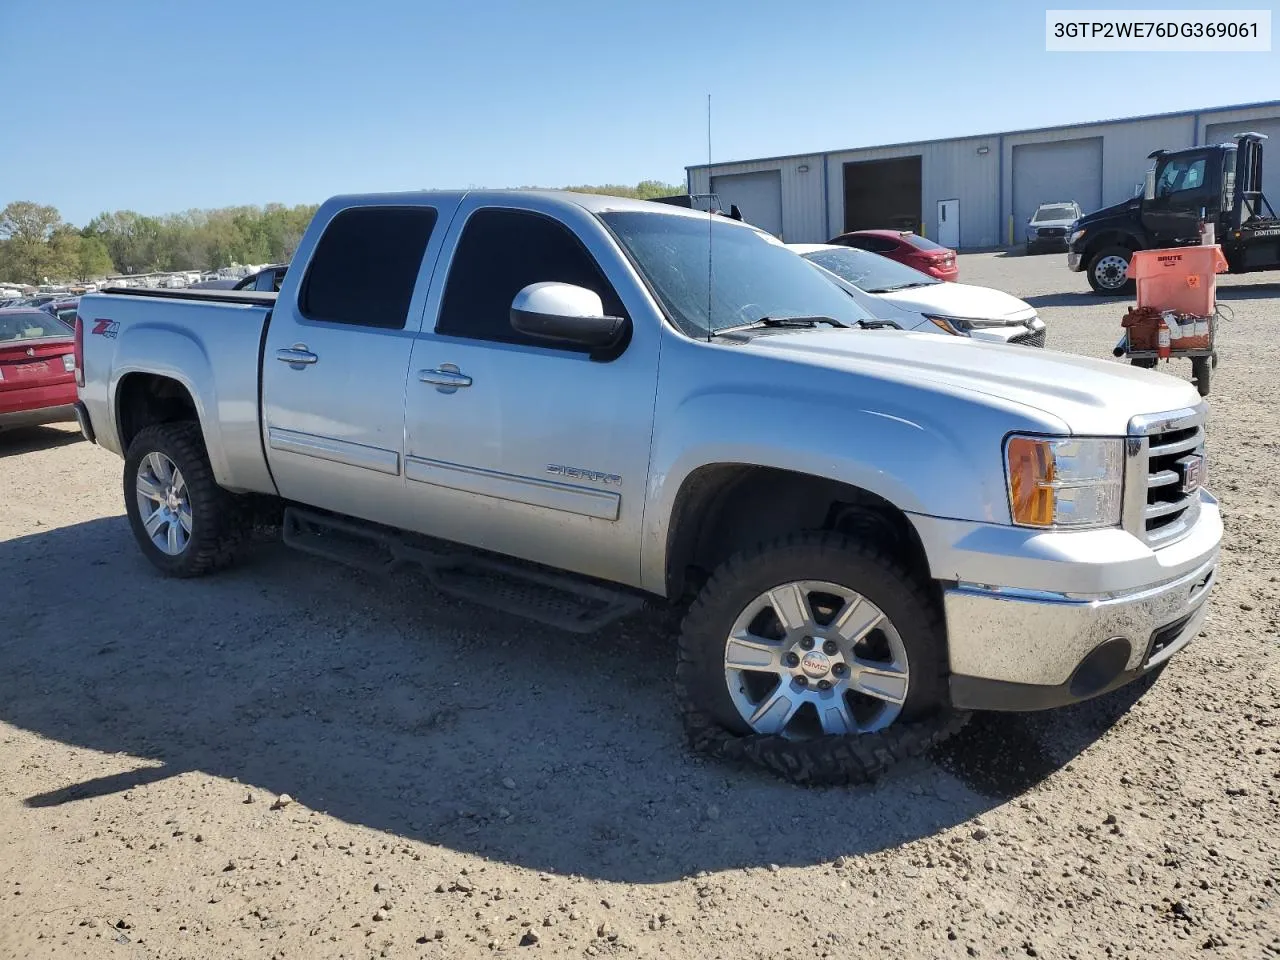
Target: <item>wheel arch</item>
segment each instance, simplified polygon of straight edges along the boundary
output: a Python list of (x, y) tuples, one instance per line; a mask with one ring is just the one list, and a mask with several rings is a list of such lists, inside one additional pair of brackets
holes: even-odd
[(1108, 247), (1117, 246), (1122, 247), (1132, 252), (1147, 248), (1146, 240), (1135, 232), (1116, 228), (1112, 228), (1101, 231), (1086, 244), (1083, 256), (1086, 262), (1086, 269), (1097, 254)]
[(907, 513), (882, 496), (859, 486), (793, 470), (740, 463), (718, 463), (701, 466), (685, 478), (676, 496), (667, 532), (665, 564), (666, 597), (677, 601), (697, 589), (713, 569), (733, 554), (756, 543), (798, 531), (833, 531), (869, 539), (881, 545), (923, 582), (931, 582), (929, 562), (921, 539)]

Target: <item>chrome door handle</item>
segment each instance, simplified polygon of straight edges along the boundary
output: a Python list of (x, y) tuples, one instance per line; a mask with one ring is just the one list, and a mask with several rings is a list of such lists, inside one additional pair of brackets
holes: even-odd
[(313, 364), (318, 361), (318, 356), (308, 350), (304, 343), (295, 343), (292, 348), (281, 349), (276, 352), (276, 359), (289, 364), (294, 367)]
[(454, 364), (442, 364), (439, 368), (422, 370), (418, 371), (418, 377), (421, 382), (432, 384), (441, 387), (452, 388), (467, 387), (472, 384), (472, 378), (460, 372)]

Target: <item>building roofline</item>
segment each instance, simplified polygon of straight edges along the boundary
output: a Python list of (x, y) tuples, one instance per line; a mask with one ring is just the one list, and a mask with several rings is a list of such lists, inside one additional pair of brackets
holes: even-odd
[(1280, 99), (1240, 104), (1188, 109), (1154, 114), (1052, 125), (1030, 128), (890, 143), (798, 152), (789, 154), (687, 165), (686, 172), (750, 163), (773, 162), (869, 150), (892, 149), (917, 146), (921, 147), (951, 141), (989, 139), (1052, 131), (1088, 128), (1120, 123), (1128, 123), (1179, 117), (1212, 119), (1207, 115), (1224, 112), (1275, 107), (1280, 108)]

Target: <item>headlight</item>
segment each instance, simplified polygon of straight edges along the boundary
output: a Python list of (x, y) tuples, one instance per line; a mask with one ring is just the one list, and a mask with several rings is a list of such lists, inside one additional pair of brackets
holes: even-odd
[(1035, 237), (1038, 235), (1038, 231), (1036, 227), (1032, 226), (1027, 226), (1027, 235), (1030, 237)]
[(972, 322), (967, 319), (925, 314), (924, 316), (936, 326), (944, 332), (956, 336), (969, 336), (973, 328)]
[(1085, 235), (1088, 228), (1074, 229), (1074, 225), (1073, 228), (1070, 232), (1069, 237), (1069, 244), (1073, 244)]
[(970, 336), (973, 331), (977, 330), (1010, 326), (1013, 322), (1007, 319), (971, 318), (924, 314), (926, 318), (943, 331), (956, 336)]
[(1123, 477), (1123, 439), (1055, 439), (1013, 435), (1005, 443), (1009, 502), (1014, 525), (1045, 528), (1085, 528), (1118, 526), (1121, 520)]

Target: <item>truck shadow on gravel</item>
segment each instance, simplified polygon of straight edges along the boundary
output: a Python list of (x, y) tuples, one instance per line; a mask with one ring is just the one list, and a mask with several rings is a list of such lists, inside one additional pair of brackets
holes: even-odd
[(0, 459), (41, 450), (51, 449), (83, 441), (83, 437), (78, 431), (59, 429), (42, 426), (0, 429)]
[(1048, 716), (980, 716), (933, 758), (902, 766), (871, 789), (804, 790), (750, 770), (697, 759), (685, 747), (670, 690), (674, 648), (661, 611), (643, 613), (595, 636), (574, 638), (441, 597), (412, 575), (381, 580), (264, 544), (234, 571), (196, 581), (164, 581), (139, 556), (123, 518), (106, 518), (0, 543), (0, 717), (11, 725), (67, 744), (162, 764), (60, 786), (25, 800), (29, 807), (87, 804), (128, 789), (163, 790), (167, 779), (195, 770), (293, 798), (350, 823), (539, 870), (625, 882), (654, 882), (733, 867), (812, 864), (896, 846), (961, 823), (1037, 785), (1118, 722), (1141, 691), (1133, 689)]

